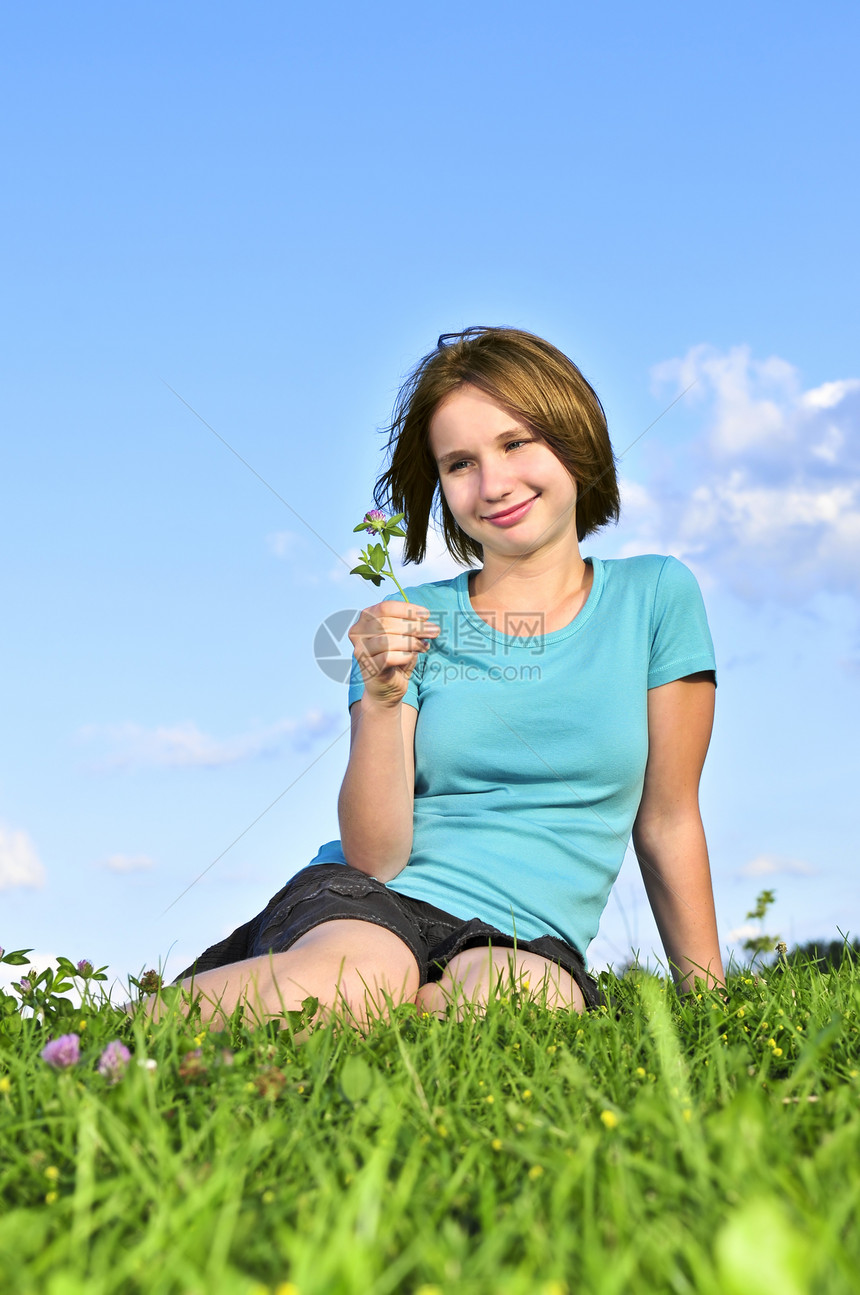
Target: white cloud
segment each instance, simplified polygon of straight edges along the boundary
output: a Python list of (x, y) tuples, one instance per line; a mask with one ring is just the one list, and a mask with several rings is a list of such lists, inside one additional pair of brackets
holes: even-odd
[(272, 554), (282, 560), (287, 560), (296, 556), (304, 547), (304, 540), (302, 536), (287, 530), (269, 533), (266, 537), (267, 546)]
[[(390, 545), (390, 551), (396, 576), (401, 586), (405, 587), (452, 578), (465, 569), (450, 556), (435, 528), (431, 528), (428, 535), (426, 556), (422, 563), (405, 565), (402, 561), (403, 541), (393, 540)], [(361, 562), (360, 547), (352, 547), (344, 555), (345, 563), (335, 563), (329, 572), (329, 580), (338, 584), (349, 582), (355, 596), (354, 601), (358, 607), (368, 606), (386, 597), (386, 590), (397, 592), (390, 579), (384, 580), (379, 587), (356, 576), (350, 576), (351, 569)]]
[(26, 831), (12, 828), (0, 823), (0, 890), (18, 887), (41, 888), (45, 883), (45, 870), (32, 840)]
[(761, 854), (752, 859), (739, 870), (738, 876), (744, 878), (754, 878), (766, 876), (787, 875), (795, 875), (810, 876), (815, 874), (816, 870), (805, 861), (786, 858), (769, 854)]
[(317, 740), (333, 732), (342, 721), (341, 715), (311, 709), (299, 719), (285, 719), (265, 728), (226, 739), (219, 739), (202, 732), (193, 721), (150, 729), (131, 723), (115, 726), (88, 726), (80, 734), (83, 738), (100, 740), (113, 748), (97, 765), (97, 769), (122, 769), (145, 767), (217, 768), (254, 759), (276, 757), (288, 746), (297, 751), (305, 751)]
[(723, 353), (703, 344), (692, 348), (686, 356), (657, 365), (651, 373), (658, 387), (670, 381), (680, 388), (695, 383), (685, 400), (703, 410), (702, 435), (673, 459), (671, 485), (663, 478), (645, 484), (622, 480), (625, 529), (631, 537), (624, 543), (621, 556), (648, 551), (671, 553), (689, 563), (700, 577), (704, 571), (750, 601), (770, 599), (796, 605), (823, 591), (860, 598), (860, 379), (843, 379), (804, 391), (797, 369), (779, 357), (756, 361), (745, 346)]
[[(342, 555), (344, 560), (335, 562), (326, 574), (330, 581), (337, 584), (349, 582), (352, 587), (357, 591), (357, 600), (361, 602), (362, 586), (367, 590), (372, 590), (376, 587), (371, 583), (362, 581), (360, 577), (351, 575), (352, 569), (361, 562), (361, 552), (359, 547), (353, 545)], [(367, 599), (363, 605), (370, 605)]]
[(706, 399), (710, 391), (718, 396), (711, 427), (711, 439), (714, 450), (728, 455), (759, 446), (777, 447), (788, 439), (784, 413), (786, 408), (798, 400), (799, 393), (799, 377), (793, 366), (776, 356), (760, 361), (751, 358), (749, 346), (738, 346), (723, 354), (705, 344), (693, 347), (684, 358), (666, 361), (652, 369), (652, 378), (658, 383), (676, 381), (680, 390), (694, 383), (691, 394), (695, 400)]
[(110, 871), (121, 874), (150, 870), (155, 866), (154, 861), (149, 856), (141, 855), (127, 855), (119, 853), (110, 856), (100, 865)]
[(747, 939), (755, 939), (761, 936), (762, 932), (762, 928), (757, 924), (748, 922), (730, 931), (727, 936), (728, 943), (738, 943)]
[(848, 380), (829, 382), (807, 392), (801, 397), (801, 402), (809, 408), (820, 409), (829, 409), (841, 403), (849, 393), (857, 391), (860, 387), (860, 379), (850, 379)]
[(402, 543), (396, 552), (395, 565), (399, 579), (413, 585), (451, 579), (467, 569), (453, 559), (445, 546), (441, 536), (432, 526), (427, 537), (427, 550), (424, 561), (417, 565), (402, 565), (400, 558)]

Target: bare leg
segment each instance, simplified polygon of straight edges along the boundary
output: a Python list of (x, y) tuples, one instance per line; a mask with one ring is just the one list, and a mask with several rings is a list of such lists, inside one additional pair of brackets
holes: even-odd
[(507, 993), (513, 975), (513, 983), (532, 998), (550, 1008), (583, 1011), (584, 996), (572, 976), (556, 964), (534, 953), (519, 953), (512, 949), (483, 947), (464, 951), (452, 958), (439, 982), (425, 984), (418, 992), (416, 1003), (419, 1009), (443, 1017), (450, 1003), (458, 1003), (458, 1018), (465, 1004), (485, 1006), (492, 990), (503, 995)]
[[(215, 1030), (222, 1029), (237, 1006), (242, 1003), (249, 1023), (282, 1017), (284, 1012), (298, 1009), (307, 997), (317, 998), (323, 1015), (334, 1008), (360, 1027), (386, 1011), (387, 999), (395, 1004), (414, 1000), (419, 986), (419, 967), (409, 947), (393, 933), (370, 922), (349, 919), (326, 921), (303, 936), (285, 952), (261, 956), (215, 969), (180, 983), (200, 999), (203, 1018)], [(146, 1009), (157, 1016), (160, 1012), (151, 999)]]

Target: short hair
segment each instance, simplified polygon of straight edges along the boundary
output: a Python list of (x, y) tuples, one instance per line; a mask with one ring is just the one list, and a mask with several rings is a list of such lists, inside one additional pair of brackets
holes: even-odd
[(501, 327), (472, 327), (455, 334), (442, 334), (435, 349), (419, 362), (400, 389), (388, 431), (388, 466), (375, 485), (374, 498), (377, 506), (404, 514), (405, 541), (403, 561), (418, 564), (425, 556), (431, 514), (441, 529), (446, 547), (454, 559), (465, 565), (483, 557), (483, 548), (459, 527), (445, 502), (429, 440), (430, 421), (443, 400), (466, 384), (481, 390), (544, 441), (577, 482), (576, 522), (579, 541), (611, 521), (617, 522), (621, 510), (615, 458), (609, 438), (605, 414), (599, 398), (575, 364), (552, 344), (523, 330)]

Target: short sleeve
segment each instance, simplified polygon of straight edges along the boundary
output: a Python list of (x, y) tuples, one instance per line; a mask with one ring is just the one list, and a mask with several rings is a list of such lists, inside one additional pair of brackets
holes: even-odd
[(687, 566), (674, 557), (667, 557), (661, 569), (655, 590), (651, 628), (651, 645), (648, 676), (648, 688), (653, 688), (699, 671), (712, 670), (716, 678), (716, 663), (714, 649), (702, 595), (696, 578)]

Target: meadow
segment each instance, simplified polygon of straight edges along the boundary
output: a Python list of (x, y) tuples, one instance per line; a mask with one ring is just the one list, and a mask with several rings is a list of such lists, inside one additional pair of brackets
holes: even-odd
[[(97, 968), (61, 961), (59, 971), (28, 975), (25, 951), (3, 955), (20, 968), (24, 987), (0, 997), (0, 1286), (9, 1295), (395, 1295), (497, 1295), (818, 1294), (857, 1291), (860, 1268), (860, 1111), (860, 969), (848, 948), (840, 964), (790, 957), (729, 973), (726, 996), (708, 990), (679, 1000), (670, 982), (638, 967), (600, 979), (610, 1006), (583, 1016), (550, 1012), (503, 985), (484, 1015), (438, 1021), (402, 1007), (362, 1035), (336, 1022), (306, 1028), (314, 1003), (280, 1029), (240, 1025), (216, 1035), (177, 1009), (156, 1024), (139, 1012), (129, 1016), (103, 999)], [(83, 1007), (73, 1007), (66, 993), (73, 983), (83, 989)], [(136, 995), (155, 982), (150, 974), (132, 986)]]

